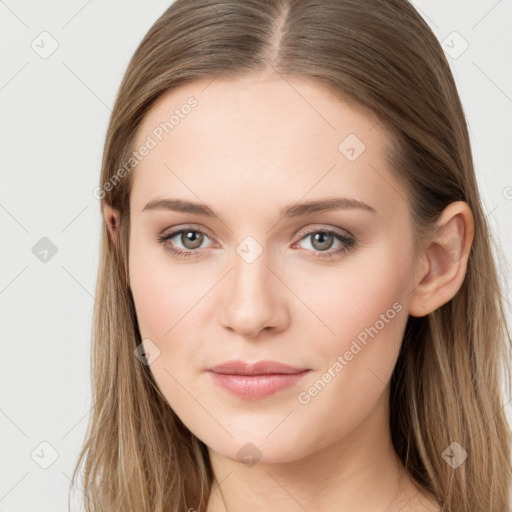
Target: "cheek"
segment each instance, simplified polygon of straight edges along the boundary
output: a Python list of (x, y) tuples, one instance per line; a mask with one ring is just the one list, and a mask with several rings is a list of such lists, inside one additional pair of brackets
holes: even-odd
[[(408, 287), (411, 262), (404, 255), (398, 256), (392, 247), (379, 246), (360, 257), (356, 256), (347, 258), (335, 267), (325, 267), (313, 273), (303, 272), (301, 279), (296, 280), (297, 295), (305, 298), (305, 305), (317, 315), (318, 320), (308, 316), (310, 326), (318, 329), (321, 320), (323, 337), (327, 340), (332, 339), (331, 352), (339, 349), (359, 334), (379, 321), (382, 314), (386, 316), (385, 321), (386, 328), (393, 323), (386, 320), (395, 318), (397, 309), (407, 310), (405, 301), (410, 291)], [(393, 309), (393, 303), (401, 303)], [(377, 327), (382, 327), (380, 321)], [(308, 331), (308, 325), (303, 326)]]
[[(299, 330), (310, 339), (317, 339), (313, 354), (320, 363), (314, 376), (301, 388), (304, 393), (301, 403), (320, 411), (319, 415), (328, 414), (339, 419), (339, 426), (349, 418), (356, 418), (369, 410), (383, 392), (395, 366), (408, 316), (407, 298), (409, 294), (408, 279), (412, 261), (405, 256), (399, 257), (393, 249), (383, 250), (382, 246), (360, 259), (346, 260), (346, 266), (323, 275), (323, 279), (311, 278), (303, 280), (298, 294), (308, 298), (308, 307), (317, 313), (322, 322), (309, 318)], [(335, 403), (340, 406), (333, 411), (331, 406)]]
[(164, 251), (144, 251), (141, 244), (139, 250), (134, 238), (134, 246), (130, 256), (130, 282), (141, 338), (148, 339), (158, 347), (158, 356), (149, 366), (155, 381), (169, 404), (181, 419), (188, 418), (192, 411), (196, 411), (197, 403), (190, 397), (201, 395), (201, 390), (196, 389), (201, 360), (197, 356), (200, 343), (201, 329), (195, 319), (201, 310), (200, 298), (206, 295), (211, 285), (207, 275), (202, 276), (192, 265), (173, 265), (167, 259)]
[(206, 272), (193, 265), (172, 263), (163, 247), (153, 246), (146, 240), (133, 236), (131, 240), (129, 261), (130, 283), (140, 330), (142, 337), (154, 337), (161, 340), (170, 339), (174, 331), (180, 327), (180, 323), (186, 323), (191, 318), (187, 316), (199, 298), (208, 292), (209, 279)]
[(212, 291), (220, 277), (206, 265), (194, 265), (193, 263), (172, 261), (163, 247), (152, 247), (149, 242), (134, 236), (130, 252), (130, 282), (141, 338), (150, 340), (158, 347), (159, 355), (150, 365), (150, 369), (157, 383), (173, 408), (177, 411), (194, 409), (194, 402), (186, 402), (191, 396), (183, 390), (180, 383), (191, 393), (195, 394), (196, 380), (203, 370), (206, 359), (202, 341), (205, 337), (205, 327), (212, 323), (212, 317), (216, 309), (212, 305), (215, 295)]

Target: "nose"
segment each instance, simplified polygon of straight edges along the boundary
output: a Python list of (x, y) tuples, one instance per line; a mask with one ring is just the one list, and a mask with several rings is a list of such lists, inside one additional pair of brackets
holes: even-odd
[(227, 277), (225, 284), (221, 292), (222, 296), (219, 312), (221, 325), (227, 329), (233, 331), (246, 338), (254, 339), (260, 337), (263, 330), (279, 332), (287, 328), (289, 321), (289, 312), (286, 301), (286, 288), (276, 276), (276, 270), (268, 267), (268, 259), (265, 251), (254, 261), (249, 263), (237, 254), (234, 255), (233, 268)]

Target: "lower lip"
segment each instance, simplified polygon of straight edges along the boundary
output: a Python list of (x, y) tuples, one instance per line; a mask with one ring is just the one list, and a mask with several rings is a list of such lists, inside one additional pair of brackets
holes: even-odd
[(292, 386), (299, 382), (309, 370), (302, 371), (304, 372), (293, 374), (277, 374), (257, 375), (251, 376), (245, 375), (223, 374), (214, 372), (210, 372), (215, 382), (232, 393), (242, 398), (249, 399), (260, 399), (271, 395), (282, 390)]

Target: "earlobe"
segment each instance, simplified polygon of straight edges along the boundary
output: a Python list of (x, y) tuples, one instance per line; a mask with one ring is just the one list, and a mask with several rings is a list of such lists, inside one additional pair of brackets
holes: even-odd
[(117, 245), (119, 237), (120, 218), (120, 214), (119, 210), (115, 209), (111, 205), (104, 203), (102, 206), (102, 214), (110, 236), (113, 243)]
[(424, 250), (424, 256), (428, 264), (428, 268), (420, 278), (412, 294), (410, 305), (409, 315), (419, 317), (424, 316), (439, 308), (453, 298), (462, 285), (466, 273), (468, 260), (474, 235), (474, 221), (472, 213), (467, 203), (458, 200), (445, 208), (438, 222), (438, 228), (428, 241)]

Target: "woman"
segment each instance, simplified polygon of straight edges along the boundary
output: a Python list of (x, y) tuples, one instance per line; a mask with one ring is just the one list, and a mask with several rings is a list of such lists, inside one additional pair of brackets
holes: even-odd
[(508, 337), (488, 229), (477, 189), (466, 122), (450, 69), (436, 37), (406, 0), (266, 0), (177, 0), (153, 25), (134, 54), (120, 87), (107, 135), (98, 197), (104, 220), (93, 341), (93, 412), (77, 469), (83, 461), (86, 510), (197, 511), (316, 510), (504, 512), (509, 507), (510, 443), (500, 380), (507, 372)]

